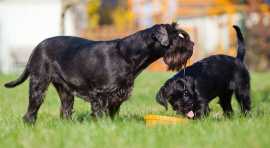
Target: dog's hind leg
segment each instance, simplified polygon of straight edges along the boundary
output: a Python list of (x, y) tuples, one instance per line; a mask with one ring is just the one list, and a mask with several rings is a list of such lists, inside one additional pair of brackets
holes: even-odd
[(40, 76), (32, 75), (30, 76), (29, 93), (29, 103), (27, 111), (23, 118), (23, 120), (27, 123), (35, 123), (37, 116), (38, 111), (40, 107), (43, 102), (44, 96), (48, 86), (50, 82), (49, 83), (49, 78), (44, 75)]
[(231, 100), (233, 92), (232, 91), (228, 91), (230, 92), (227, 92), (223, 94), (220, 96), (218, 97), (220, 98), (219, 103), (223, 110), (225, 116), (229, 116), (228, 117), (232, 115), (233, 114), (233, 110), (231, 104)]
[(61, 103), (60, 112), (60, 118), (65, 119), (71, 119), (74, 101), (74, 97), (70, 92), (65, 90), (63, 86), (61, 84), (53, 83), (53, 84), (57, 91), (60, 98)]

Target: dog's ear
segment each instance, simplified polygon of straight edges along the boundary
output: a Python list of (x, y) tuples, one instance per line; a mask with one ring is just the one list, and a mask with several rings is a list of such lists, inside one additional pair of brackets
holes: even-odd
[(159, 43), (160, 41), (160, 44), (164, 46), (168, 46), (169, 44), (169, 40), (168, 33), (165, 27), (163, 26), (156, 26), (158, 27), (154, 30), (153, 35), (152, 37), (158, 41)]
[(184, 77), (184, 78), (180, 80), (183, 86), (185, 85), (185, 87), (191, 94), (195, 94), (196, 93), (195, 90), (195, 82), (193, 78), (189, 76), (188, 76)]
[(193, 91), (194, 89), (194, 79), (190, 76), (186, 76), (184, 79), (186, 83), (187, 86), (188, 84)]
[(156, 100), (160, 105), (164, 106), (167, 111), (168, 109), (168, 97), (169, 97), (167, 92), (166, 91), (165, 87), (162, 87), (159, 91), (156, 96)]
[(180, 90), (184, 90), (184, 88), (187, 82), (186, 79), (182, 78), (178, 79), (176, 81), (177, 86), (176, 84), (175, 87), (178, 87), (174, 89)]

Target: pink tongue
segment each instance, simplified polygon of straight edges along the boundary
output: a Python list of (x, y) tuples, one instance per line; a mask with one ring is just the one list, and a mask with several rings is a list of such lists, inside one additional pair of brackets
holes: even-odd
[(192, 118), (194, 117), (194, 115), (193, 111), (189, 111), (186, 115), (187, 117)]

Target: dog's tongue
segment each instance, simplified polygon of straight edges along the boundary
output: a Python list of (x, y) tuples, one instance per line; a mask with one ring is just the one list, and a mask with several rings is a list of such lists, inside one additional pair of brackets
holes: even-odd
[(192, 118), (194, 117), (194, 115), (193, 111), (189, 111), (186, 115), (187, 117)]

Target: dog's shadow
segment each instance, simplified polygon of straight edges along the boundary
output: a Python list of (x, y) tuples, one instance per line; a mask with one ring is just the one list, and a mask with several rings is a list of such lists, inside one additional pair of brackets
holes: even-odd
[[(96, 124), (103, 123), (132, 123), (144, 124), (145, 123), (144, 118), (142, 114), (122, 114), (118, 115), (113, 119), (112, 119), (109, 117), (108, 116), (100, 118), (95, 118), (92, 116), (91, 116), (89, 112), (85, 112), (81, 113), (76, 114), (78, 115), (73, 116), (72, 121), (83, 124), (84, 123), (98, 123)], [(226, 121), (232, 121), (237, 120), (240, 118), (238, 117), (243, 118), (243, 116), (239, 115), (240, 114), (235, 114), (230, 117), (226, 117), (222, 115), (219, 113), (221, 115), (212, 115), (201, 119), (189, 120), (190, 123), (199, 124), (200, 124), (205, 121), (207, 123), (210, 121), (216, 123), (218, 123)], [(244, 117), (246, 119), (251, 118), (255, 115), (252, 114)]]
[(96, 118), (92, 116), (91, 115), (89, 112), (83, 112), (85, 113), (80, 113), (73, 117), (73, 121), (76, 121), (81, 123), (86, 122), (99, 121), (103, 120), (102, 121), (121, 122), (144, 122), (144, 119), (142, 115), (136, 114), (124, 114), (116, 115), (113, 119), (107, 116), (106, 117)]

